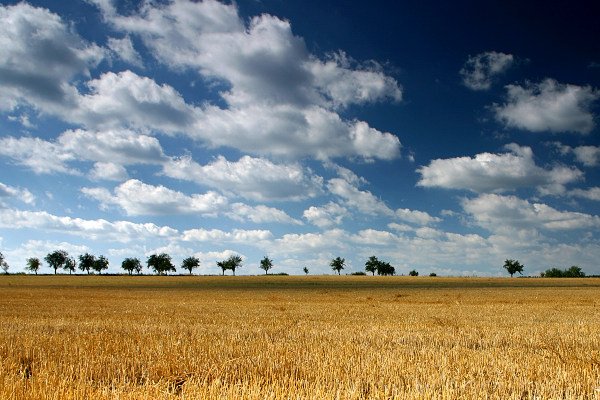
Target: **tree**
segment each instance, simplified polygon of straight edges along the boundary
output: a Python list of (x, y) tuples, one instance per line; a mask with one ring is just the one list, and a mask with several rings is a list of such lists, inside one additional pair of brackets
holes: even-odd
[(306, 267), (305, 268), (304, 266), (303, 271), (307, 276), (309, 273), (309, 269)]
[(386, 276), (395, 274), (395, 269), (390, 263), (381, 261), (378, 261), (377, 270), (378, 275)]
[(31, 258), (27, 259), (27, 265), (26, 270), (28, 270), (35, 273), (37, 275), (39, 269), (41, 265), (41, 263), (39, 259), (37, 258)]
[(94, 269), (94, 266), (96, 259), (92, 254), (86, 253), (84, 254), (79, 256), (79, 269), (86, 272), (90, 275), (90, 271)]
[(578, 278), (585, 277), (585, 273), (582, 271), (581, 267), (577, 266), (571, 266), (566, 272), (567, 277), (574, 278)]
[(522, 275), (522, 271), (523, 271), (525, 266), (521, 264), (518, 260), (506, 259), (503, 268), (507, 270), (511, 277), (517, 272)]
[(131, 276), (133, 272), (135, 272), (139, 274), (142, 270), (142, 266), (140, 260), (136, 258), (126, 258), (122, 263), (122, 269), (126, 271), (130, 274)]
[(373, 276), (378, 269), (379, 263), (379, 261), (376, 256), (372, 256), (366, 261), (365, 265), (365, 269), (367, 272), (371, 272)]
[(233, 255), (228, 258), (228, 259), (221, 261), (217, 262), (217, 266), (219, 266), (222, 270), (224, 276), (226, 270), (232, 270), (234, 276), (235, 274), (235, 270), (240, 267), (242, 266), (242, 260), (241, 256), (237, 255)]
[(53, 252), (46, 255), (45, 260), (50, 267), (54, 269), (54, 273), (57, 274), (58, 269), (63, 267), (66, 262), (68, 258), (68, 253), (63, 250), (57, 250)]
[(72, 257), (67, 257), (63, 266), (63, 268), (71, 274), (74, 272), (75, 272), (77, 264), (76, 265), (76, 260)]
[(153, 254), (148, 258), (147, 263), (148, 267), (154, 270), (158, 275), (162, 275), (167, 273), (170, 271), (175, 272), (176, 270), (175, 266), (171, 263), (171, 257), (165, 253), (159, 254)]
[(200, 260), (193, 256), (191, 256), (183, 260), (182, 264), (182, 268), (185, 270), (189, 271), (190, 276), (192, 274), (192, 270), (200, 266)]
[(234, 276), (235, 276), (235, 272), (237, 268), (242, 266), (242, 260), (241, 256), (237, 255), (233, 255), (229, 257), (227, 261), (228, 265), (228, 269), (232, 270)]
[(271, 259), (266, 256), (260, 261), (260, 268), (264, 270), (266, 275), (267, 273), (268, 275), (268, 271), (273, 268), (273, 263)]
[(345, 263), (345, 259), (343, 258), (337, 257), (331, 261), (330, 266), (333, 268), (331, 269), (338, 272), (338, 275), (341, 275), (341, 270), (344, 269)]
[(4, 272), (4, 273), (8, 275), (9, 265), (6, 261), (3, 254), (0, 251), (0, 269), (1, 267)]
[(555, 267), (547, 270), (541, 274), (542, 277), (553, 278), (578, 278), (585, 277), (585, 274), (579, 266), (573, 266), (568, 269), (564, 270)]
[(226, 270), (228, 269), (227, 259), (222, 261), (218, 261), (216, 262), (217, 266), (221, 268), (222, 270), (222, 275), (224, 275)]
[(409, 273), (409, 276), (411, 276), (415, 277), (419, 275), (418, 271), (417, 271), (413, 269), (413, 271), (412, 269)]
[(109, 263), (108, 259), (107, 259), (102, 255), (100, 255), (94, 262), (92, 268), (101, 275), (102, 271), (108, 269)]

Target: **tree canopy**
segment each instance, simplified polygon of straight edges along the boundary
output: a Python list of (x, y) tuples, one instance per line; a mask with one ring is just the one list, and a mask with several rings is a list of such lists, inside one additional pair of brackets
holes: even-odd
[(338, 272), (338, 275), (341, 275), (341, 270), (344, 269), (345, 263), (345, 259), (340, 257), (337, 257), (331, 261), (330, 265), (334, 271)]
[(133, 272), (135, 272), (139, 274), (142, 270), (142, 266), (140, 260), (137, 258), (125, 258), (122, 263), (122, 269), (128, 272), (130, 276)]
[(242, 260), (241, 256), (237, 255), (231, 255), (230, 257), (225, 260), (217, 262), (217, 266), (219, 266), (222, 270), (224, 276), (226, 270), (232, 270), (234, 276), (235, 274), (236, 269), (242, 266)]
[(175, 272), (176, 270), (175, 266), (171, 263), (171, 257), (165, 253), (159, 254), (153, 254), (148, 257), (147, 263), (148, 267), (154, 270), (158, 275), (162, 275), (167, 273), (170, 271)]
[(57, 274), (58, 269), (63, 267), (66, 262), (68, 258), (68, 253), (64, 250), (55, 250), (54, 252), (50, 253), (45, 256), (45, 260), (50, 267), (54, 269), (54, 273)]
[(260, 268), (265, 271), (265, 274), (268, 274), (268, 271), (273, 268), (273, 262), (269, 257), (265, 256), (260, 262)]
[(585, 274), (579, 266), (572, 266), (568, 269), (563, 270), (555, 267), (547, 270), (541, 274), (542, 277), (553, 278), (578, 278), (585, 277)]
[(93, 270), (96, 259), (94, 255), (87, 253), (84, 254), (79, 256), (79, 269), (90, 274), (91, 270)]
[(72, 257), (67, 257), (64, 263), (63, 268), (71, 274), (74, 272), (75, 272), (77, 264), (76, 265), (76, 260)]
[(199, 267), (200, 263), (199, 259), (193, 256), (192, 256), (185, 258), (182, 262), (182, 267), (183, 269), (188, 271), (190, 275), (192, 274), (192, 270)]
[(34, 272), (37, 276), (37, 274), (41, 265), (41, 263), (39, 259), (34, 257), (27, 259), (27, 263), (26, 270), (29, 270), (30, 272)]
[(523, 269), (524, 271), (525, 266), (520, 263), (519, 261), (511, 259), (506, 259), (503, 268), (507, 270), (511, 277), (517, 272), (522, 275)]
[(109, 262), (107, 258), (106, 258), (102, 255), (101, 255), (94, 261), (93, 265), (93, 269), (101, 275), (102, 271), (108, 269), (109, 265)]

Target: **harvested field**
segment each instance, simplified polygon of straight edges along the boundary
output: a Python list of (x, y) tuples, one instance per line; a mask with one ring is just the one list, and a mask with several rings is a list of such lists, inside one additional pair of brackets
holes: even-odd
[(141, 276), (0, 276), (0, 399), (470, 399), (600, 399), (600, 279), (516, 279), (342, 276), (171, 277)]

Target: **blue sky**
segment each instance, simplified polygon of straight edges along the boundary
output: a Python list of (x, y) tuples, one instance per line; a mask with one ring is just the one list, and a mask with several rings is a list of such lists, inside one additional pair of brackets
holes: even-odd
[(346, 272), (362, 270), (370, 254), (392, 263), (400, 275), (416, 268), (421, 274), (503, 276), (502, 264), (507, 257), (521, 260), (528, 275), (556, 266), (580, 265), (587, 274), (600, 274), (600, 151), (598, 117), (600, 110), (600, 51), (598, 15), (587, 1), (562, 6), (559, 2), (410, 2), (282, 1), (276, 0), (225, 2), (87, 0), (67, 2), (0, 2), (0, 249), (14, 272), (22, 270), (28, 257), (41, 257), (60, 247), (74, 256), (87, 252), (107, 256), (115, 273), (125, 257), (145, 258), (155, 252), (168, 252), (176, 265), (192, 254), (202, 261), (197, 273), (220, 273), (214, 262), (238, 253), (245, 259), (241, 274), (259, 274), (258, 263), (265, 254), (274, 259), (274, 272), (301, 273), (305, 266), (313, 273), (332, 273), (328, 262), (339, 255), (347, 260)]

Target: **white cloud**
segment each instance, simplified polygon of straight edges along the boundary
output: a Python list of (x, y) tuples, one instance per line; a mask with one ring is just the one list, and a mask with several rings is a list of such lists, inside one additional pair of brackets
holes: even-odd
[(559, 142), (553, 142), (552, 144), (559, 150), (561, 154), (565, 155), (571, 153), (575, 155), (576, 160), (582, 164), (587, 167), (594, 167), (600, 165), (600, 146), (585, 145), (585, 146), (570, 147)]
[(579, 146), (572, 149), (575, 155), (577, 160), (582, 163), (586, 166), (591, 167), (600, 165), (600, 146)]
[(389, 208), (383, 201), (375, 196), (369, 191), (364, 191), (355, 186), (343, 179), (339, 178), (334, 178), (328, 181), (327, 186), (330, 192), (344, 200), (344, 203), (347, 207), (355, 209), (366, 215), (386, 215), (390, 216), (394, 215), (394, 211)]
[(0, 155), (9, 157), (17, 164), (29, 168), (38, 174), (56, 173), (79, 174), (77, 171), (69, 167), (67, 163), (74, 160), (75, 156), (65, 151), (60, 145), (37, 138), (24, 137), (20, 138), (15, 138), (9, 137), (0, 138)]
[(250, 243), (254, 244), (270, 240), (272, 237), (272, 233), (267, 230), (246, 230), (236, 229), (230, 232), (226, 232), (221, 230), (215, 229), (210, 230), (202, 229), (192, 229), (184, 231), (181, 238), (183, 241), (206, 242), (221, 242), (244, 243), (242, 244)]
[(286, 234), (275, 240), (271, 249), (270, 253), (281, 256), (302, 255), (300, 256), (308, 255), (319, 258), (319, 254), (326, 254), (327, 259), (332, 252), (338, 252), (347, 248), (347, 240), (348, 236), (346, 232), (340, 229), (333, 229), (320, 233)]
[(172, 87), (166, 84), (160, 85), (150, 78), (140, 76), (128, 70), (119, 73), (109, 72), (103, 74), (98, 78), (87, 82), (90, 93), (78, 97), (78, 106), (65, 117), (71, 121), (81, 123), (88, 127), (102, 130), (111, 129), (120, 129), (124, 127), (169, 133), (175, 133), (184, 132), (192, 127), (200, 110), (187, 104), (181, 95)]
[(302, 222), (289, 216), (287, 213), (279, 209), (262, 205), (252, 206), (241, 203), (235, 203), (231, 205), (231, 210), (225, 213), (225, 215), (234, 220), (243, 221), (250, 221), (254, 223), (270, 223), (274, 222), (291, 224), (302, 225)]
[(104, 58), (104, 51), (94, 44), (87, 43), (80, 37), (57, 15), (46, 9), (31, 6), (26, 3), (19, 3), (11, 6), (0, 6), (0, 82), (3, 98), (0, 104), (0, 109), (11, 109), (20, 104), (27, 103), (45, 112), (60, 114), (77, 103), (77, 90), (69, 81), (78, 76), (89, 76), (89, 70), (97, 65)]
[(525, 86), (513, 85), (507, 85), (507, 103), (493, 106), (497, 120), (503, 123), (508, 127), (522, 129), (534, 132), (548, 131), (553, 132), (573, 132), (583, 134), (589, 134), (594, 128), (594, 116), (590, 109), (592, 103), (600, 97), (600, 93), (589, 86), (582, 86), (559, 83), (552, 79), (547, 79), (538, 84), (529, 84)]
[(411, 223), (419, 225), (428, 225), (434, 223), (440, 222), (441, 220), (440, 218), (432, 216), (425, 212), (416, 210), (404, 209), (397, 209), (395, 212), (396, 216), (401, 220)]
[(357, 63), (341, 51), (329, 55), (328, 59), (324, 61), (314, 59), (307, 65), (315, 79), (316, 86), (334, 107), (346, 106), (353, 103), (361, 104), (389, 98), (399, 102), (402, 98), (402, 90), (394, 79), (385, 75), (380, 65), (375, 62), (358, 69), (352, 69), (352, 65)]
[[(345, 121), (333, 110), (338, 107), (388, 99), (396, 101), (401, 99), (401, 89), (395, 80), (385, 74), (376, 62), (359, 65), (340, 51), (323, 62), (308, 52), (303, 40), (293, 34), (289, 22), (266, 14), (251, 19), (247, 24), (239, 15), (235, 4), (225, 4), (212, 0), (189, 2), (176, 1), (165, 4), (146, 3), (138, 12), (127, 16), (118, 15), (110, 2), (94, 1), (104, 13), (104, 18), (118, 30), (139, 36), (157, 60), (176, 70), (191, 69), (198, 71), (204, 78), (226, 82), (230, 89), (221, 94), (229, 108), (207, 106), (200, 112), (194, 109), (194, 129), (181, 123), (174, 127), (162, 127), (171, 131), (186, 126), (186, 134), (214, 146), (230, 146), (252, 154), (298, 157), (312, 156), (323, 160), (335, 157), (357, 156), (369, 159), (373, 158), (390, 159), (399, 157), (400, 141), (393, 134), (379, 131), (360, 121)], [(113, 93), (106, 88), (106, 97), (114, 97)], [(172, 111), (184, 109), (179, 103)], [(130, 115), (132, 107), (128, 104), (125, 108)], [(102, 78), (112, 83), (115, 77)]]
[(0, 182), (0, 207), (3, 203), (3, 198), (13, 198), (27, 204), (34, 205), (35, 203), (35, 197), (28, 189), (24, 188), (14, 187), (4, 184)]
[(135, 179), (130, 179), (115, 188), (114, 195), (104, 188), (85, 188), (81, 190), (85, 195), (100, 202), (104, 208), (114, 204), (124, 210), (127, 215), (161, 215), (194, 214), (205, 216), (215, 216), (229, 206), (226, 198), (214, 192), (208, 192), (204, 194), (194, 194), (189, 196), (162, 186), (155, 186), (147, 184)]
[(387, 225), (388, 227), (389, 228), (397, 232), (410, 232), (415, 231), (415, 228), (409, 225), (405, 224), (401, 224), (393, 222)]
[(546, 169), (536, 166), (531, 148), (510, 144), (504, 147), (510, 152), (501, 154), (484, 153), (478, 154), (474, 157), (462, 157), (432, 160), (428, 166), (421, 167), (416, 171), (422, 175), (417, 186), (430, 187), (439, 187), (449, 189), (464, 189), (476, 192), (498, 192), (509, 191), (524, 187), (537, 187), (540, 192), (546, 194), (561, 193), (565, 190), (564, 185), (575, 182), (583, 177), (582, 172), (574, 167), (556, 166), (551, 169)]
[(82, 188), (81, 192), (88, 197), (100, 202), (101, 208), (106, 209), (114, 205), (124, 210), (127, 215), (135, 216), (140, 215), (166, 215), (195, 214), (206, 217), (215, 217), (221, 214), (236, 221), (249, 221), (255, 223), (284, 223), (300, 225), (303, 223), (291, 217), (286, 213), (279, 209), (262, 205), (252, 206), (241, 203), (230, 204), (227, 198), (213, 191), (202, 194), (195, 194), (189, 195), (173, 190), (161, 185), (157, 186), (147, 184), (135, 179), (130, 179), (116, 187), (113, 194), (105, 188)]
[(514, 55), (491, 51), (478, 54), (478, 55), (469, 57), (460, 71), (460, 75), (462, 76), (464, 85), (473, 90), (487, 90), (491, 87), (494, 77), (504, 72), (514, 64)]
[(78, 129), (65, 131), (54, 141), (46, 141), (39, 138), (22, 137), (18, 138), (10, 137), (0, 138), (0, 154), (9, 157), (16, 163), (27, 167), (39, 174), (52, 173), (63, 173), (79, 175), (79, 171), (69, 166), (69, 162), (77, 160), (97, 162), (101, 165), (114, 164), (113, 172), (116, 172), (115, 168), (120, 169), (122, 165), (140, 164), (160, 164), (167, 159), (158, 140), (152, 137), (126, 130), (87, 131)]
[(343, 219), (349, 216), (349, 213), (347, 209), (334, 202), (330, 202), (322, 207), (311, 206), (303, 212), (303, 217), (308, 220), (312, 224), (322, 228), (329, 228), (335, 225), (340, 225)]
[(495, 194), (485, 194), (473, 199), (463, 199), (462, 204), (463, 208), (471, 217), (476, 224), (493, 232), (503, 231), (507, 228), (512, 229), (539, 229), (551, 231), (585, 229), (592, 228), (596, 229), (600, 227), (600, 217), (583, 213), (557, 210), (543, 203), (532, 203), (526, 200), (520, 199), (515, 196), (503, 196)]
[(108, 46), (113, 53), (118, 58), (132, 65), (139, 67), (143, 67), (143, 63), (142, 59), (140, 55), (135, 49), (131, 40), (129, 36), (124, 36), (126, 37), (120, 39), (112, 37), (108, 39)]
[(61, 150), (77, 159), (124, 165), (139, 164), (158, 164), (167, 160), (159, 142), (156, 138), (129, 130), (111, 129), (100, 131), (90, 131), (78, 129), (66, 131), (60, 135), (56, 141)]
[(27, 211), (4, 209), (0, 211), (0, 227), (7, 229), (22, 229), (26, 228), (51, 232), (56, 232), (78, 236), (95, 240), (105, 240), (125, 243), (134, 240), (153, 238), (172, 238), (178, 234), (177, 230), (166, 226), (161, 227), (151, 223), (138, 224), (127, 221), (120, 221), (110, 222), (104, 219), (88, 220), (79, 218), (61, 217), (42, 211)]
[(127, 170), (121, 165), (112, 163), (96, 162), (89, 174), (90, 179), (95, 180), (103, 180), (118, 181), (122, 181), (128, 178)]
[(585, 189), (574, 189), (568, 192), (567, 195), (573, 197), (584, 198), (590, 200), (596, 201), (600, 201), (600, 187), (591, 187), (593, 188)]
[(163, 165), (163, 173), (167, 176), (179, 179), (192, 181), (209, 186), (225, 193), (231, 194), (258, 201), (297, 200), (315, 196), (321, 193), (322, 179), (297, 164), (275, 164), (267, 159), (244, 156), (235, 162), (229, 161), (221, 156), (206, 165), (200, 165), (187, 156), (173, 159)]

